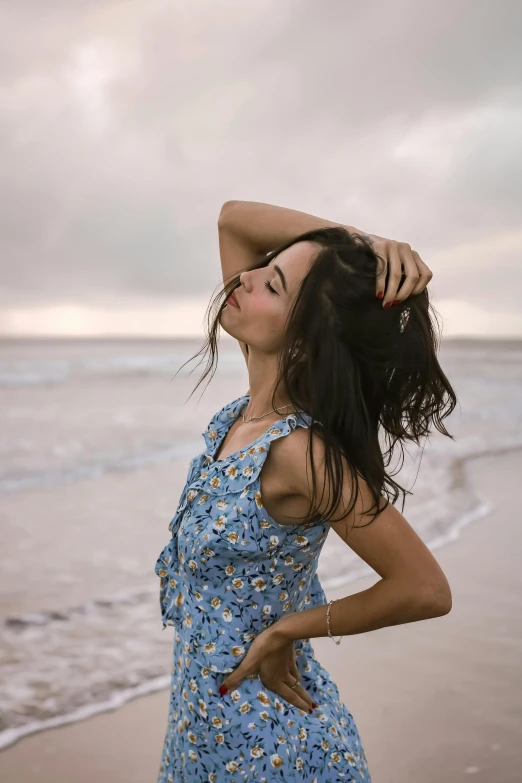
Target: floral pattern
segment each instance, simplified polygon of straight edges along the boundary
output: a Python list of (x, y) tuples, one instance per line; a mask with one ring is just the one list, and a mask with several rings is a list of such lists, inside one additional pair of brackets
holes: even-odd
[(158, 783), (271, 783), (275, 781), (319, 783), (371, 783), (366, 757), (353, 717), (342, 702), (336, 684), (316, 658), (309, 638), (295, 642), (296, 658), (304, 687), (319, 707), (311, 714), (290, 704), (262, 684), (260, 679), (244, 679), (236, 689), (222, 697), (218, 692), (222, 679), (239, 665), (255, 637), (285, 614), (325, 604), (327, 600), (316, 572), (319, 556), (328, 532), (328, 524), (320, 522), (303, 532), (277, 522), (264, 510), (260, 488), (260, 474), (272, 441), (289, 434), (297, 426), (309, 427), (311, 419), (305, 412), (292, 413), (274, 423), (257, 440), (223, 459), (213, 459), (232, 424), (249, 401), (248, 393), (226, 405), (213, 416), (203, 435), (207, 449), (190, 462), (187, 478), (176, 512), (169, 526), (172, 537), (157, 559), (155, 570), (160, 579), (160, 604), (163, 627), (174, 625), (174, 642), (169, 713)]

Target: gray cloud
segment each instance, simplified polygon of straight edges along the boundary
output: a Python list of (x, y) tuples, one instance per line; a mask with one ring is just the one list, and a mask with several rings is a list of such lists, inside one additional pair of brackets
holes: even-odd
[[(455, 1), (429, 5), (413, 2), (321, 3), (267, 0), (248, 5), (237, 2), (50, 2), (1, 3), (0, 156), (0, 234), (1, 258), (0, 307), (97, 300), (102, 292), (164, 300), (176, 294), (209, 295), (219, 280), (216, 220), (221, 203), (231, 197), (265, 201), (300, 209), (411, 243), (428, 263), (450, 247), (516, 231), (522, 209), (522, 7), (518, 2)], [(498, 258), (482, 258), (472, 273), (447, 261), (433, 271), (440, 297), (459, 297), (486, 308), (492, 296), (516, 310), (521, 284), (521, 255), (506, 251)]]

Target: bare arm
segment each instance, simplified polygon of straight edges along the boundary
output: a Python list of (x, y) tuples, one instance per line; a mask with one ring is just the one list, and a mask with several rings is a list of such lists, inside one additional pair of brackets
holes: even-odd
[(363, 234), (357, 229), (348, 225), (334, 222), (299, 211), (260, 202), (232, 200), (224, 203), (219, 217), (218, 225), (220, 229), (225, 228), (239, 237), (257, 254), (262, 255), (302, 233), (321, 227), (343, 227), (351, 233)]
[[(370, 516), (362, 513), (372, 505), (371, 493), (365, 481), (359, 477), (360, 496), (351, 513), (340, 520), (331, 524), (335, 532), (352, 550), (381, 576), (380, 580), (370, 588), (335, 601), (330, 611), (330, 628), (332, 635), (351, 635), (375, 630), (383, 627), (413, 622), (449, 614), (452, 602), (451, 591), (447, 578), (430, 550), (396, 507), (390, 503), (372, 522)], [(279, 458), (284, 461), (289, 487), (310, 501), (311, 490), (306, 475), (306, 450), (308, 435), (303, 429), (281, 443)], [(325, 605), (286, 614), (271, 627), (284, 637), (293, 640), (327, 636), (326, 609)], [(312, 449), (320, 487), (328, 481), (324, 467), (324, 446), (318, 437)], [(351, 481), (347, 480), (335, 516), (350, 504), (352, 495)], [(325, 509), (330, 497), (328, 490), (319, 510)]]
[[(387, 239), (374, 234), (368, 234), (352, 226), (334, 222), (302, 212), (259, 202), (231, 200), (223, 204), (218, 221), (219, 229), (242, 243), (249, 253), (257, 258), (261, 258), (268, 252), (301, 234), (314, 229), (324, 227), (341, 227), (353, 234), (357, 234), (365, 238), (371, 245), (374, 252), (385, 261), (383, 268), (378, 271), (376, 282), (376, 294), (382, 301), (382, 307), (388, 307), (403, 302), (409, 295), (421, 293), (433, 277), (433, 273), (417, 253), (408, 243)], [(251, 268), (245, 265), (243, 269)], [(401, 281), (404, 273), (405, 280)]]
[[(300, 234), (318, 227), (330, 227), (341, 226), (353, 233), (360, 233), (353, 227), (336, 223), (298, 211), (259, 202), (230, 200), (223, 204), (218, 220), (219, 244), (223, 280), (225, 284), (243, 271), (250, 269), (260, 262), (265, 254), (270, 250)], [(246, 362), (248, 367), (248, 356), (245, 343), (238, 341)]]
[[(222, 214), (221, 212), (218, 222), (219, 246), (223, 281), (225, 285), (242, 272), (251, 269), (262, 259), (262, 255), (254, 248), (250, 242), (233, 229), (229, 229), (222, 219)], [(246, 344), (238, 340), (243, 355), (248, 368), (248, 356)], [(247, 393), (251, 393), (249, 388)]]

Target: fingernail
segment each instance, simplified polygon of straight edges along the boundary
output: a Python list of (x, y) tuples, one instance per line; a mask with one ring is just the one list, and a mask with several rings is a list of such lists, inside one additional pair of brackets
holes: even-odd
[(391, 307), (392, 306), (392, 302), (388, 302), (383, 305), (384, 310), (385, 309), (387, 309)]
[(228, 691), (228, 689), (225, 685), (221, 685), (223, 686), (220, 686), (219, 691), (221, 695), (225, 695)]
[(401, 303), (401, 301), (399, 300), (395, 300), (391, 303), (394, 305), (397, 305)]
[(313, 708), (317, 708), (319, 706), (314, 702), (312, 702), (312, 704)]
[(382, 299), (384, 296), (384, 292), (381, 291), (377, 293), (377, 297), (378, 299)]
[(311, 709), (309, 709), (309, 714), (312, 714), (313, 712), (313, 710)]

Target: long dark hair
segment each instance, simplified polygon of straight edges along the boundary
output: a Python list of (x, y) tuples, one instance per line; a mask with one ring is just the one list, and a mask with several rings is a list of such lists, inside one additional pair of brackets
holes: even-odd
[[(319, 251), (301, 284), (288, 317), (277, 367), (277, 378), (271, 402), (274, 408), (277, 390), (282, 382), (290, 404), (312, 416), (308, 445), (312, 479), (312, 500), (303, 525), (339, 521), (331, 516), (341, 501), (347, 463), (352, 485), (352, 502), (341, 518), (353, 511), (359, 494), (357, 474), (366, 481), (375, 502), (366, 513), (376, 510), (371, 521), (391, 502), (395, 504), (400, 494), (412, 494), (399, 485), (387, 471), (397, 445), (401, 451), (401, 462), (404, 457), (403, 446), (409, 440), (419, 445), (421, 437), (429, 435), (432, 424), (443, 434), (454, 440), (441, 421), (456, 408), (457, 397), (437, 359), (440, 337), (433, 324), (438, 322), (426, 288), (419, 294), (410, 296), (402, 303), (386, 309), (375, 295), (377, 273), (384, 271), (385, 262), (373, 249), (370, 241), (341, 227), (324, 227), (300, 234), (269, 253), (250, 269), (264, 268), (282, 251), (300, 241), (310, 241), (319, 245)], [(240, 283), (238, 274), (224, 283), (207, 308), (208, 330), (206, 342), (196, 356), (209, 352), (207, 367), (192, 393), (212, 370), (213, 377), (217, 363), (217, 338), (221, 314), (227, 298)], [(331, 502), (320, 515), (316, 506), (317, 480), (312, 457), (312, 440), (317, 432), (325, 444), (324, 461)], [(386, 449), (379, 444), (379, 434), (384, 438)], [(383, 494), (388, 502), (381, 508)]]

